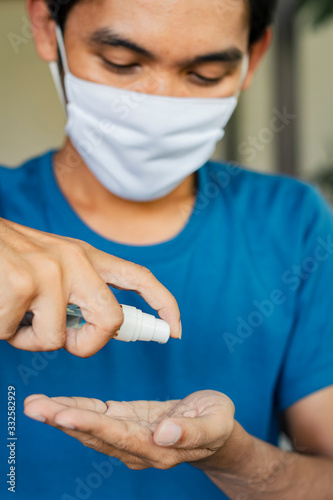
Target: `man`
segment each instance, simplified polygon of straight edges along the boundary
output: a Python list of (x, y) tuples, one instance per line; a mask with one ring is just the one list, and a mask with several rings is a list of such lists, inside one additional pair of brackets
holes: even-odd
[[(1, 359), (2, 401), (10, 385), (17, 392), (17, 498), (81, 499), (85, 498), (160, 499), (172, 498), (321, 500), (332, 498), (333, 476), (333, 321), (330, 285), (333, 274), (332, 213), (314, 188), (292, 179), (258, 174), (223, 164), (207, 162), (214, 146), (233, 111), (239, 91), (247, 88), (271, 41), (272, 2), (261, 0), (82, 0), (61, 2), (28, 0), (38, 54), (53, 66), (60, 56), (68, 107), (67, 142), (60, 151), (42, 156), (13, 171), (0, 170), (2, 223), (1, 228), (2, 260), (2, 334)], [(180, 335), (179, 315), (173, 299), (148, 273), (115, 258), (122, 258), (149, 268), (177, 299), (182, 313), (183, 339), (163, 345), (107, 343), (122, 322), (120, 309), (104, 283), (114, 284), (117, 302), (147, 309), (141, 298), (125, 290), (135, 290), (171, 324), (174, 338)], [(80, 305), (88, 323), (77, 335), (65, 328), (65, 307), (68, 302)], [(276, 446), (282, 428), (292, 440), (293, 452), (283, 452)], [(35, 313), (33, 327), (16, 331), (26, 309)], [(25, 417), (21, 416), (21, 401), (25, 399)]]

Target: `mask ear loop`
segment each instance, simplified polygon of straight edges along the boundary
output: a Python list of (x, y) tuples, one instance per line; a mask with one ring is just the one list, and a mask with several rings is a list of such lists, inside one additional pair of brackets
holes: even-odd
[[(64, 112), (66, 119), (67, 117), (67, 101), (59, 68), (59, 64), (58, 61), (53, 61), (49, 63), (49, 67), (56, 90)], [(56, 37), (62, 65), (66, 74), (69, 73), (69, 69), (65, 49), (63, 37), (60, 27), (56, 24)]]
[(58, 46), (60, 54), (61, 60), (65, 73), (65, 74), (70, 73), (66, 53), (62, 32), (59, 26), (60, 25), (56, 25), (55, 29)]
[(67, 118), (67, 103), (65, 93), (64, 91), (58, 64), (56, 61), (53, 61), (49, 63), (49, 67), (51, 74), (57, 93), (59, 99), (66, 118)]

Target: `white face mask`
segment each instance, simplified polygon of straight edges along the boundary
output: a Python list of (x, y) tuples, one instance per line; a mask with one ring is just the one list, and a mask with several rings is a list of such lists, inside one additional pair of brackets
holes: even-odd
[[(79, 79), (69, 72), (61, 30), (57, 28), (58, 43), (65, 71), (65, 88), (68, 102), (67, 109), (68, 119), (66, 131), (73, 144), (88, 167), (97, 179), (111, 192), (119, 197), (134, 201), (152, 201), (163, 197), (172, 192), (187, 177), (196, 171), (209, 160), (215, 149), (217, 143), (224, 135), (224, 129), (237, 106), (237, 97), (219, 98), (187, 98), (158, 96), (116, 88)], [(243, 85), (248, 69), (248, 55), (244, 59), (241, 83)], [(60, 80), (57, 76), (55, 83), (62, 98)], [(56, 76), (54, 63), (51, 68), (53, 76)]]

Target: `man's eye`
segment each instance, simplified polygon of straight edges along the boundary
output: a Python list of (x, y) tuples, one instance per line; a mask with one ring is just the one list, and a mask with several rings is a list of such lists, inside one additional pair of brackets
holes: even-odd
[(190, 76), (194, 79), (196, 84), (202, 85), (206, 86), (219, 84), (222, 81), (223, 77), (224, 76), (222, 76), (215, 78), (209, 78), (203, 77), (203, 76), (196, 73), (190, 73)]
[(128, 73), (133, 71), (133, 69), (137, 68), (139, 65), (135, 63), (130, 64), (126, 65), (122, 65), (114, 63), (104, 58), (103, 57), (103, 62), (110, 68), (114, 70), (115, 72), (120, 73)]

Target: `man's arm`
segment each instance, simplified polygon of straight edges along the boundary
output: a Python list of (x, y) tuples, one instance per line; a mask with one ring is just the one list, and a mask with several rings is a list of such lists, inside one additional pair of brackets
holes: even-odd
[(246, 500), (259, 498), (263, 500), (332, 500), (333, 493), (333, 386), (313, 394), (292, 405), (284, 414), (285, 428), (293, 444), (294, 452), (287, 452), (266, 443), (249, 435), (240, 425), (236, 423), (231, 437), (224, 447), (205, 461), (192, 464), (206, 472), (207, 476), (232, 500)]

